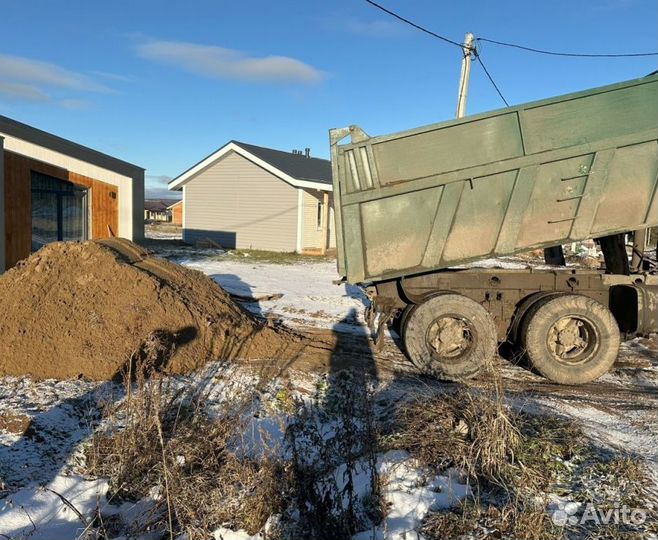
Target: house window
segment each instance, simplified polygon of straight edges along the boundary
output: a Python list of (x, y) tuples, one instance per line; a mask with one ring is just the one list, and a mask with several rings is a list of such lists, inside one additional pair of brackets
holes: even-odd
[(33, 171), (31, 177), (32, 235), (32, 251), (36, 251), (49, 242), (61, 241), (86, 240), (88, 236), (88, 188), (60, 179)]
[(322, 229), (323, 223), (324, 206), (323, 202), (319, 201), (317, 203), (317, 212), (316, 221), (317, 229), (320, 230)]

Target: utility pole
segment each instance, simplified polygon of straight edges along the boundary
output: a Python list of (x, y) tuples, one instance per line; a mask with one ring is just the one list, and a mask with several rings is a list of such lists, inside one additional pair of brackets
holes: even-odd
[(465, 115), (467, 98), (470, 76), (471, 60), (473, 48), (473, 44), (475, 39), (471, 32), (466, 33), (463, 45), (463, 59), (462, 63), (458, 97), (457, 110), (456, 114), (457, 118), (461, 118)]

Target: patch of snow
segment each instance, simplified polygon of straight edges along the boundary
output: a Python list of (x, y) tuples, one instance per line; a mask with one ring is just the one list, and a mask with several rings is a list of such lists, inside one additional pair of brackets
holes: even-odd
[(203, 272), (208, 275), (227, 291), (240, 296), (256, 298), (282, 294), (280, 298), (244, 304), (246, 308), (258, 315), (265, 317), (276, 316), (292, 326), (313, 326), (348, 331), (355, 326), (364, 325), (364, 307), (368, 301), (362, 288), (347, 284), (335, 285), (332, 281), (338, 278), (335, 262), (307, 262), (295, 264), (252, 263), (231, 257), (217, 257), (209, 259), (190, 259), (180, 261), (183, 265)]
[[(5, 537), (18, 538), (28, 537), (33, 540), (76, 539), (82, 534), (97, 508), (107, 505), (105, 494), (107, 490), (107, 482), (103, 480), (88, 481), (77, 475), (68, 476), (58, 475), (44, 488), (24, 488), (0, 501), (0, 531)], [(71, 505), (65, 504), (64, 499)]]
[(230, 529), (223, 527), (221, 527), (213, 532), (213, 538), (216, 540), (261, 540), (262, 536), (259, 534), (253, 535), (249, 535), (245, 530), (233, 531)]
[[(373, 529), (361, 532), (353, 536), (353, 540), (368, 540), (374, 538), (378, 540), (407, 540), (424, 538), (418, 531), (424, 519), (429, 512), (453, 507), (470, 494), (470, 488), (459, 481), (459, 476), (453, 469), (444, 476), (428, 476), (427, 472), (414, 461), (407, 451), (388, 451), (379, 457), (377, 463), (378, 471), (384, 483), (383, 494), (388, 507), (388, 511), (383, 524)], [(354, 483), (360, 487), (368, 479), (360, 478)]]

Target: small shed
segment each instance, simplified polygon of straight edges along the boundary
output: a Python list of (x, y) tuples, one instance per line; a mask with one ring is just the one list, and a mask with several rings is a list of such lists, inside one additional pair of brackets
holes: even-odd
[(288, 152), (235, 141), (230, 141), (170, 182), (169, 189), (183, 191), (183, 240), (190, 243), (208, 240), (228, 248), (251, 249), (285, 252), (323, 253), (335, 247), (331, 166), (330, 160), (312, 157), (309, 150)]
[(171, 216), (171, 223), (175, 225), (182, 226), (183, 220), (183, 202), (184, 201), (180, 200), (168, 206), (169, 211)]
[(0, 272), (11, 267), (47, 243), (58, 241), (95, 239), (118, 236), (137, 241), (143, 239), (144, 231), (142, 212), (144, 201), (144, 169), (135, 165), (0, 115)]

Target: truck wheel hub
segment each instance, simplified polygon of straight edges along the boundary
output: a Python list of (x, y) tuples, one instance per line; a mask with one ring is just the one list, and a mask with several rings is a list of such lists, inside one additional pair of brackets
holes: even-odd
[(453, 358), (461, 355), (469, 348), (472, 342), (472, 333), (470, 327), (464, 320), (455, 317), (445, 316), (436, 320), (430, 327), (428, 334), (428, 340), (430, 344), (439, 356), (444, 357)]
[(594, 334), (594, 330), (589, 322), (583, 319), (576, 317), (568, 316), (560, 319), (551, 326), (548, 335), (548, 343), (549, 349), (555, 357), (561, 360), (571, 362), (578, 362), (589, 356), (592, 346), (592, 339)]

